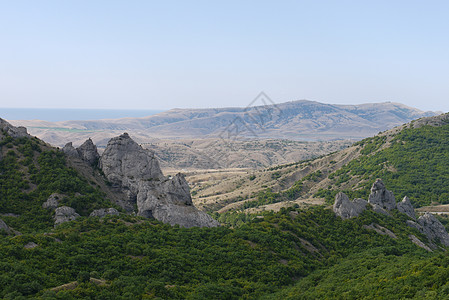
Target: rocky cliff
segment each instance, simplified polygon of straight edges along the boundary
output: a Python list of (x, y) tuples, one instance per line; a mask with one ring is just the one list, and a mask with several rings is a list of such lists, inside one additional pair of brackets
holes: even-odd
[[(449, 246), (449, 235), (440, 221), (428, 212), (416, 219), (415, 211), (408, 197), (405, 197), (401, 202), (396, 203), (393, 193), (387, 190), (381, 179), (377, 179), (372, 186), (368, 202), (362, 199), (356, 199), (352, 202), (345, 194), (341, 192), (336, 195), (335, 201), (333, 206), (333, 210), (335, 214), (343, 219), (347, 219), (359, 216), (364, 211), (369, 208), (378, 213), (382, 213), (391, 216), (390, 211), (396, 209), (400, 212), (406, 214), (411, 220), (407, 220), (407, 225), (415, 228), (427, 237), (431, 248), (436, 248), (435, 243), (440, 243), (445, 246)], [(411, 239), (417, 241), (416, 237), (412, 235)], [(416, 242), (417, 246), (420, 243)]]
[(126, 194), (129, 202), (137, 204), (137, 214), (146, 217), (153, 217), (163, 222), (173, 225), (177, 224), (186, 227), (211, 227), (218, 226), (218, 222), (205, 213), (200, 211), (194, 207), (190, 194), (189, 186), (181, 174), (171, 177), (166, 177), (163, 175), (158, 162), (153, 152), (144, 149), (139, 145), (126, 133), (121, 135), (110, 140), (105, 150), (100, 158), (99, 165), (101, 169), (112, 186), (120, 190)]
[(13, 138), (28, 137), (32, 137), (27, 133), (27, 129), (25, 127), (21, 126), (16, 127), (12, 125), (6, 121), (1, 118), (0, 119), (0, 130), (4, 131), (5, 133)]

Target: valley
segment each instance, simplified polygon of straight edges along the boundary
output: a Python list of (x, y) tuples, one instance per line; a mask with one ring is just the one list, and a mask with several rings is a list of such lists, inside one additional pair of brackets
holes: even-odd
[[(393, 295), (397, 297), (442, 297), (448, 291), (444, 275), (449, 269), (444, 251), (449, 243), (446, 190), (449, 150), (449, 113), (413, 121), (351, 144), (327, 142), (320, 156), (311, 155), (305, 159), (276, 165), (244, 167), (192, 168), (185, 164), (179, 175), (180, 165), (166, 166), (159, 157), (171, 157), (166, 153), (155, 155), (159, 145), (139, 144), (126, 134), (112, 138), (101, 155), (90, 138), (76, 148), (70, 144), (58, 149), (28, 134), (25, 128), (12, 126), (2, 120), (0, 163), (0, 250), (3, 286), (0, 296), (4, 298), (30, 297), (39, 299), (82, 298), (139, 298), (198, 299), (213, 297), (219, 299), (339, 298), (342, 293), (357, 298)], [(269, 144), (286, 154), (283, 143), (306, 147), (311, 145), (274, 140), (241, 141), (242, 148), (262, 152)], [(345, 273), (345, 280), (352, 284), (342, 284), (333, 274), (349, 268), (354, 276)], [(385, 279), (385, 289), (375, 292), (372, 276)], [(179, 149), (176, 160), (191, 155)], [(171, 141), (166, 149), (176, 148), (178, 141)], [(221, 152), (207, 151), (211, 156)], [(414, 272), (425, 268), (427, 273)], [(408, 195), (409, 200), (397, 201)], [(242, 161), (244, 151), (238, 151)]]

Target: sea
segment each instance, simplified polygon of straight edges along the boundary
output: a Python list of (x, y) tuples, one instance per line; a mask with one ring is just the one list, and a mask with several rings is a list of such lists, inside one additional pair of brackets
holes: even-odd
[(61, 109), (53, 108), (49, 109), (45, 108), (0, 108), (0, 118), (8, 120), (41, 120), (53, 122), (72, 120), (88, 120), (109, 119), (113, 119), (129, 117), (144, 117), (163, 112), (163, 110), (151, 110), (111, 109)]

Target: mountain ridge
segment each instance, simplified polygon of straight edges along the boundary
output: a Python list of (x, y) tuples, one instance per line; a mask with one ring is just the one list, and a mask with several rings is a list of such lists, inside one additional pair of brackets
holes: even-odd
[(439, 112), (422, 111), (396, 102), (370, 103), (355, 105), (328, 104), (307, 100), (298, 100), (283, 103), (245, 107), (210, 108), (200, 109), (182, 109), (176, 108), (147, 117), (77, 121), (52, 122), (32, 120), (11, 120), (12, 125), (24, 125), (34, 134), (38, 136), (49, 130), (56, 134), (61, 134), (55, 128), (62, 128), (83, 131), (145, 131), (149, 137), (178, 138), (204, 138), (216, 137), (229, 138), (229, 136), (247, 138), (276, 138), (298, 140), (322, 140), (345, 139), (349, 138), (358, 139), (373, 135), (378, 132), (423, 117), (435, 115)]

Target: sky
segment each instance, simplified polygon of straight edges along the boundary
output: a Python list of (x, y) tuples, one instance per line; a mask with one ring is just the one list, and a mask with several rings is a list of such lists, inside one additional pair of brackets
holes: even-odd
[(304, 99), (337, 104), (354, 104), (391, 101), (398, 102), (424, 110), (449, 111), (449, 1), (380, 0), (372, 1), (282, 1), (257, 1), (241, 0), (214, 1), (64, 0), (0, 0), (0, 107), (145, 109), (202, 108), (237, 106), (246, 107), (262, 90), (276, 103)]

